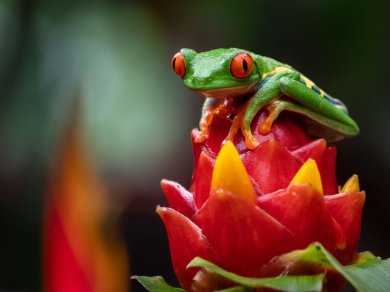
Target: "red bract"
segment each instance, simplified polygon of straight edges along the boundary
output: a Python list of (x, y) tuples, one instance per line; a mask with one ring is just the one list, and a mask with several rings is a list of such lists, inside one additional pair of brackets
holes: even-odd
[(306, 133), (296, 116), (284, 114), (273, 124), (271, 132), (267, 135), (260, 135), (256, 129), (266, 117), (266, 112), (261, 112), (252, 123), (252, 131), (261, 144), (254, 150), (247, 149), (241, 134), (237, 134), (233, 143), (226, 143), (221, 150), (222, 141), (230, 130), (231, 121), (227, 118), (215, 116), (210, 128), (208, 139), (202, 143), (195, 143), (196, 129), (192, 133), (195, 162), (192, 184), (189, 192), (177, 183), (165, 180), (161, 183), (171, 208), (158, 207), (157, 211), (164, 222), (167, 230), (174, 269), (181, 284), (186, 290), (190, 289), (196, 269), (186, 269), (187, 265), (194, 257), (198, 256), (210, 261), (229, 271), (248, 277), (262, 277), (262, 267), (274, 257), (293, 250), (305, 248), (314, 241), (320, 242), (344, 264), (350, 263), (355, 255), (360, 233), (361, 214), (365, 196), (359, 189), (357, 177), (353, 176), (339, 192), (335, 174), (336, 148), (328, 146), (324, 139), (315, 140)]

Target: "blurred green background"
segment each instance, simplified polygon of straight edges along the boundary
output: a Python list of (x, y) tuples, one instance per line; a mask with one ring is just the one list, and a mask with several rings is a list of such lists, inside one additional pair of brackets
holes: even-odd
[(173, 54), (185, 46), (201, 51), (219, 47), (239, 47), (286, 62), (303, 72), (333, 96), (343, 100), (361, 128), (361, 136), (338, 143), (338, 179), (341, 184), (355, 172), (359, 175), (362, 189), (368, 191), (364, 213), (360, 250), (370, 250), (382, 257), (390, 257), (390, 240), (388, 235), (390, 220), (390, 100), (388, 74), (390, 64), (389, 51), (390, 23), (386, 1), (273, 1), (269, 0), (255, 1), (93, 1), (1, 0), (0, 7), (0, 290), (15, 291), (41, 291), (41, 260), (42, 216), (49, 171), (66, 118), (75, 98), (80, 99), (84, 112), (84, 123), (91, 153), (113, 202), (122, 207), (121, 229), (128, 245), (132, 274), (161, 275), (175, 284), (164, 227), (155, 213), (155, 205), (166, 203), (158, 181), (166, 177), (189, 187), (192, 170), (192, 149), (189, 136), (191, 129), (197, 126), (202, 100), (184, 89), (180, 79), (172, 72), (170, 61)]

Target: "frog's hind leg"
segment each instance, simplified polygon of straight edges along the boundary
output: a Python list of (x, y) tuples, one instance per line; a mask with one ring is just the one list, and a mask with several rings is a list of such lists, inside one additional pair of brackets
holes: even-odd
[(296, 113), (304, 116), (322, 125), (322, 127), (319, 131), (314, 125), (308, 124), (312, 127), (309, 132), (316, 136), (320, 136), (327, 139), (333, 141), (343, 137), (343, 136), (333, 132), (332, 128), (337, 126), (337, 122), (331, 119), (322, 116), (301, 105), (298, 104), (291, 101), (281, 100), (276, 100), (269, 104), (267, 107), (269, 114), (263, 122), (259, 125), (258, 130), (260, 134), (265, 135), (269, 133), (274, 122), (283, 111), (287, 111)]
[(331, 135), (329, 139), (332, 140), (332, 131), (336, 139), (343, 137), (358, 135), (359, 129), (357, 125), (348, 115), (325, 98), (304, 84), (296, 80), (286, 77), (280, 78), (280, 88), (281, 92), (299, 103), (299, 105), (291, 103), (288, 105), (283, 105), (284, 109), (281, 110), (287, 110), (297, 112), (302, 114), (322, 125), (329, 130), (331, 130), (327, 132)]
[(266, 108), (268, 110), (269, 114), (264, 121), (262, 121), (258, 128), (259, 133), (263, 135), (266, 135), (270, 133), (271, 129), (272, 126), (274, 122), (278, 117), (283, 110), (287, 110), (292, 109), (294, 105), (290, 102), (280, 100), (276, 100), (267, 105)]

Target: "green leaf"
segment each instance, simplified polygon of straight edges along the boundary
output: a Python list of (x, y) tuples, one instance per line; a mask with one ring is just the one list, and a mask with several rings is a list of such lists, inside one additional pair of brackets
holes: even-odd
[[(350, 265), (344, 266), (319, 243), (315, 242), (310, 245), (305, 249), (301, 250), (296, 250), (282, 255), (274, 259), (269, 263), (270, 267), (277, 266), (282, 267), (286, 267), (284, 273), (294, 270), (294, 266), (300, 267), (304, 266), (308, 268), (312, 267), (317, 271), (319, 267), (325, 270), (333, 270), (339, 272), (357, 291), (384, 292), (390, 291), (390, 259), (383, 260), (369, 252), (365, 252), (359, 253), (354, 263)], [(197, 257), (190, 262), (187, 267), (200, 267), (208, 270), (237, 284), (237, 286), (222, 290), (219, 292), (241, 292), (252, 291), (252, 288), (268, 288), (285, 291), (322, 291), (324, 279), (324, 274), (313, 275), (291, 276), (286, 275), (269, 278), (250, 278), (241, 276), (227, 271), (201, 258)], [(163, 278), (159, 276), (155, 277), (133, 276), (132, 279), (137, 279), (148, 291), (155, 292), (172, 292), (185, 291), (179, 288), (175, 288), (167, 284)]]
[(389, 291), (390, 287), (390, 259), (381, 260), (381, 259), (376, 257), (363, 263), (359, 263), (345, 267), (345, 276), (352, 285), (359, 291)]
[(303, 250), (298, 250), (282, 255), (277, 259), (278, 263), (288, 262), (290, 266), (294, 263), (303, 263), (310, 264), (314, 266), (321, 266), (324, 268), (336, 270), (338, 272), (358, 291), (362, 291), (385, 292), (390, 290), (390, 259), (382, 260), (368, 252), (359, 253), (355, 263), (347, 266), (341, 266), (343, 265), (319, 243), (313, 243)]
[(185, 291), (182, 289), (173, 287), (166, 283), (166, 281), (160, 276), (149, 277), (147, 276), (132, 276), (131, 279), (134, 279), (138, 281), (147, 291), (154, 292), (172, 292)]
[[(324, 278), (323, 274), (306, 276), (282, 276), (270, 278), (250, 278), (241, 276), (227, 271), (201, 258), (196, 257), (188, 264), (187, 268), (192, 267), (200, 267), (204, 268), (221, 276), (234, 282), (244, 286), (256, 288), (262, 287), (286, 291), (321, 291), (322, 289), (323, 278)], [(235, 291), (243, 291), (241, 290), (232, 290)]]

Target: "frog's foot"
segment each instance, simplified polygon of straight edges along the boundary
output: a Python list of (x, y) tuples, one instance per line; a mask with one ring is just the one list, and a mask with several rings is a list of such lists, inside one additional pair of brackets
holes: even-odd
[[(266, 108), (269, 112), (269, 114), (264, 121), (262, 121), (258, 128), (258, 132), (262, 135), (266, 135), (270, 133), (273, 124), (283, 110), (291, 110), (295, 107), (292, 103), (285, 101), (279, 100), (275, 100), (266, 106)], [(256, 148), (259, 144), (258, 140), (252, 135), (251, 131), (243, 130), (243, 134), (245, 139), (246, 146), (250, 149)]]
[(199, 131), (198, 132), (195, 137), (194, 139), (195, 143), (201, 143), (205, 141), (208, 137), (208, 129), (204, 129)]
[(253, 135), (250, 127), (252, 120), (247, 120), (246, 122), (245, 118), (247, 113), (247, 104), (244, 109), (244, 110), (241, 111), (242, 115), (241, 121), (240, 122), (241, 126), (241, 130), (243, 137), (244, 135), (245, 143), (248, 149), (254, 149), (260, 144), (259, 142)]
[(200, 131), (199, 131), (194, 139), (195, 143), (201, 143), (205, 141), (208, 137), (209, 132), (209, 128), (215, 116), (220, 116), (224, 117), (231, 112), (232, 104), (231, 100), (223, 99), (213, 100), (205, 105), (202, 112), (202, 116), (199, 123), (199, 127)]
[(247, 136), (244, 133), (245, 143), (248, 149), (252, 149), (250, 150), (257, 148), (258, 145), (260, 144), (258, 140), (251, 134)]
[(209, 130), (209, 126), (210, 126), (212, 121), (215, 114), (215, 112), (210, 110), (209, 110), (202, 115), (199, 125), (199, 131), (194, 139), (195, 143), (201, 143), (205, 141), (208, 137)]
[(224, 144), (228, 141), (234, 142), (233, 141), (237, 133), (240, 128), (243, 117), (244, 117), (245, 111), (240, 111), (234, 118), (233, 122), (231, 126), (228, 134), (224, 140), (223, 143)]
[(254, 149), (260, 144), (258, 140), (252, 135), (251, 131), (250, 126), (246, 126), (244, 121), (242, 121), (241, 126), (241, 130), (245, 140), (245, 143), (248, 149)]
[(271, 130), (271, 128), (274, 122), (278, 117), (281, 112), (287, 108), (289, 107), (286, 105), (290, 103), (284, 101), (278, 100), (276, 100), (272, 102), (265, 108), (269, 111), (269, 114), (263, 122), (259, 125), (258, 130), (260, 134), (265, 135), (269, 134)]

